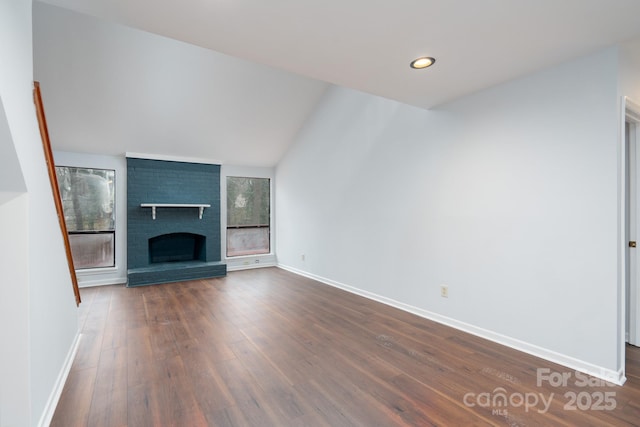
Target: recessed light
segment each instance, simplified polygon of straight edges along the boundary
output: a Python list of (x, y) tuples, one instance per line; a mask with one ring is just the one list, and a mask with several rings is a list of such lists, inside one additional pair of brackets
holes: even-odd
[(411, 68), (417, 69), (421, 69), (426, 68), (434, 64), (435, 63), (435, 59), (431, 57), (421, 57), (414, 60), (410, 63)]

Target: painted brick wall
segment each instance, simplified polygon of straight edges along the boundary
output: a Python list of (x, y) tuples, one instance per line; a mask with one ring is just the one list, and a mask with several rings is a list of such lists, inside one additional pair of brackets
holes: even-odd
[[(216, 165), (127, 158), (127, 222), (128, 238), (127, 247), (128, 269), (132, 269), (149, 266), (148, 239), (162, 234), (180, 232), (200, 234), (206, 236), (206, 262), (221, 261), (220, 247), (221, 243), (220, 228), (220, 166)], [(211, 204), (210, 208), (205, 208), (202, 220), (198, 219), (198, 208), (157, 208), (157, 217), (153, 221), (150, 208), (139, 207), (143, 203), (164, 203)]]

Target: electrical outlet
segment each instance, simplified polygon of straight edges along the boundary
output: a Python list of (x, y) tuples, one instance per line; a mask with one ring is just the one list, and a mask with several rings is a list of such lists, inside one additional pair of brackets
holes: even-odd
[(261, 262), (260, 261), (259, 259), (255, 259), (254, 262), (255, 263), (257, 264)]
[(448, 286), (446, 285), (441, 285), (441, 297), (446, 298), (448, 298)]

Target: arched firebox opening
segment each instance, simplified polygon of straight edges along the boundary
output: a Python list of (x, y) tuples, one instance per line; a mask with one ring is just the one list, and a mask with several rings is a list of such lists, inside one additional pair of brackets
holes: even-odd
[(202, 235), (191, 233), (168, 233), (148, 239), (149, 251), (149, 261), (151, 264), (158, 263), (192, 261), (206, 261), (206, 237)]

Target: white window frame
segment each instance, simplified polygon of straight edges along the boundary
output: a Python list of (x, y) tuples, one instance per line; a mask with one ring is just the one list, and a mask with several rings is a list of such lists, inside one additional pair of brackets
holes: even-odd
[[(230, 271), (254, 268), (276, 266), (275, 244), (276, 240), (275, 225), (275, 217), (276, 213), (275, 204), (275, 168), (251, 167), (228, 165), (221, 165), (220, 184), (220, 188), (221, 246), (221, 252), (223, 260), (227, 263), (227, 270)], [(230, 257), (226, 256), (227, 238), (226, 232), (227, 228), (227, 177), (266, 178), (270, 180), (270, 253), (266, 254), (246, 255)]]

